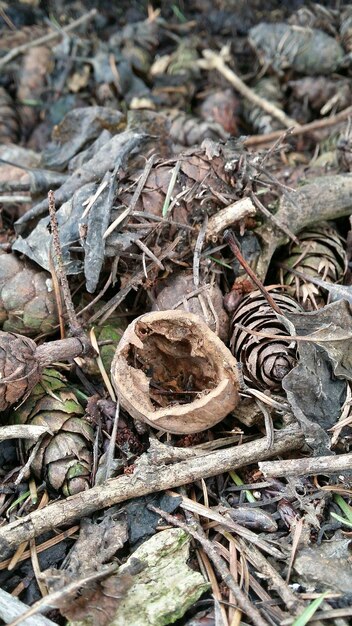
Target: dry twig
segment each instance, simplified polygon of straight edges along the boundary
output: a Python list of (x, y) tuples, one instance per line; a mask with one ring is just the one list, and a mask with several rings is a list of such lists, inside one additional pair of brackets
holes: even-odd
[(266, 437), (232, 448), (218, 451), (193, 459), (161, 467), (150, 464), (147, 455), (142, 455), (133, 475), (115, 478), (101, 485), (54, 503), (41, 510), (31, 513), (25, 517), (0, 528), (0, 558), (5, 558), (22, 542), (64, 524), (69, 524), (98, 510), (136, 497), (191, 483), (199, 479), (217, 475), (269, 457), (284, 454), (291, 450), (299, 449), (303, 444), (304, 439), (302, 431), (295, 426), (276, 433), (272, 447), (268, 450)]
[(55, 32), (48, 33), (48, 34), (26, 43), (12, 49), (4, 56), (0, 60), (0, 69), (19, 55), (25, 52), (29, 49), (49, 42), (76, 28), (84, 23), (89, 21), (97, 15), (97, 9), (93, 9), (87, 13), (66, 26)]
[(271, 461), (259, 462), (259, 468), (266, 478), (272, 477), (303, 476), (307, 476), (317, 474), (331, 475), (340, 472), (350, 472), (352, 469), (352, 453), (348, 453), (334, 456), (324, 456), (309, 458), (293, 459), (278, 461)]
[(261, 97), (245, 84), (226, 64), (222, 55), (211, 50), (203, 50), (204, 59), (199, 62), (200, 66), (204, 69), (215, 69), (225, 77), (241, 95), (257, 106), (261, 108), (283, 124), (286, 128), (299, 127), (299, 124), (293, 119), (289, 117), (281, 110), (277, 106)]

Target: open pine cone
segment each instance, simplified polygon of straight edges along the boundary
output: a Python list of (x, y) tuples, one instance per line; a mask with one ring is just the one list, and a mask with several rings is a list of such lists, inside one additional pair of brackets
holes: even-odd
[[(73, 391), (60, 373), (52, 369), (45, 369), (42, 375), (41, 381), (36, 385), (27, 399), (17, 410), (12, 412), (12, 420), (17, 423), (48, 426), (51, 432), (44, 435), (42, 442), (31, 464), (31, 468), (36, 477), (47, 482), (47, 486), (55, 490), (60, 490), (67, 496), (83, 491), (89, 487), (92, 468), (92, 452), (93, 430), (90, 424), (84, 419), (84, 410)], [(28, 457), (36, 443), (31, 440), (26, 440), (25, 451)]]
[[(281, 387), (281, 381), (296, 363), (296, 346), (290, 339), (286, 341), (281, 339), (259, 337), (239, 328), (238, 324), (249, 329), (270, 335), (288, 335), (286, 328), (279, 320), (274, 312), (260, 292), (255, 290), (243, 299), (234, 314), (232, 321), (233, 332), (231, 340), (231, 348), (234, 355), (241, 364), (242, 362), (244, 380), (251, 386), (263, 390), (279, 391)], [(288, 295), (271, 292), (272, 296), (279, 306), (283, 313), (288, 312), (301, 311), (301, 307)]]
[(91, 354), (92, 348), (88, 338), (83, 335), (45, 343), (39, 346), (28, 337), (18, 334), (0, 331), (0, 412), (4, 411), (21, 399), (25, 399), (41, 377), (43, 368), (56, 361), (69, 359), (86, 354)]
[(58, 318), (55, 297), (51, 284), (51, 278), (49, 274), (28, 261), (22, 261), (14, 254), (5, 254), (0, 254), (0, 325), (6, 331), (19, 333), (29, 336), (34, 336), (44, 333), (52, 332), (54, 327), (58, 324)]
[(35, 357), (35, 352), (37, 347), (32, 339), (12, 333), (0, 332), (0, 412), (4, 411), (22, 397), (26, 395), (38, 381), (41, 375), (41, 369), (40, 364)]
[(16, 143), (19, 136), (19, 123), (17, 113), (14, 106), (13, 100), (4, 87), (0, 87), (0, 144), (7, 144)]
[[(346, 254), (343, 240), (334, 227), (324, 222), (302, 232), (298, 236), (301, 245), (292, 244), (289, 255), (284, 261), (283, 264), (306, 275), (321, 279), (330, 283), (339, 282), (343, 277), (346, 266)], [(320, 289), (312, 283), (301, 278), (286, 270), (280, 269), (280, 281), (289, 287), (289, 293), (301, 303), (303, 307), (309, 310), (316, 309), (326, 304), (326, 299)]]

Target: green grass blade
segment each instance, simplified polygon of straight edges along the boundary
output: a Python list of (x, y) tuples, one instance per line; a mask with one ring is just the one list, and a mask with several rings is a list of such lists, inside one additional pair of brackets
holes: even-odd
[(305, 609), (302, 613), (294, 622), (291, 626), (305, 626), (317, 610), (325, 598), (328, 592), (324, 592), (322, 595), (317, 598), (309, 605)]

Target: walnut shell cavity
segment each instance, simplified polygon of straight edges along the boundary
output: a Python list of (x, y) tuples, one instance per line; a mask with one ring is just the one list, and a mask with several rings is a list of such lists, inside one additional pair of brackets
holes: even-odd
[(122, 337), (114, 357), (111, 370), (113, 383), (121, 404), (133, 418), (143, 421), (156, 428), (175, 434), (186, 434), (199, 432), (210, 428), (219, 422), (235, 408), (239, 402), (237, 364), (236, 360), (224, 344), (199, 316), (182, 311), (168, 310), (144, 314), (131, 323)]

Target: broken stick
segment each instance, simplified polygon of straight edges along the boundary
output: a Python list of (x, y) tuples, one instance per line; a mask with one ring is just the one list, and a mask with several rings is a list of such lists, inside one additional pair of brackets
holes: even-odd
[(96, 511), (136, 497), (191, 483), (202, 478), (219, 475), (225, 472), (268, 458), (301, 448), (304, 442), (303, 432), (296, 426), (277, 431), (272, 447), (268, 450), (266, 437), (238, 446), (210, 453), (201, 457), (179, 462), (169, 466), (151, 464), (147, 454), (142, 455), (133, 475), (125, 475), (107, 481), (103, 484), (49, 505), (9, 524), (0, 528), (0, 558), (5, 558), (17, 548), (19, 544), (50, 530), (56, 529), (64, 524), (69, 524), (76, 520), (90, 515)]
[(339, 472), (352, 472), (352, 453), (348, 453), (334, 456), (324, 456), (309, 458), (294, 459), (279, 461), (269, 461), (259, 462), (259, 468), (266, 478), (276, 477), (299, 476), (306, 476), (319, 474), (330, 475)]

